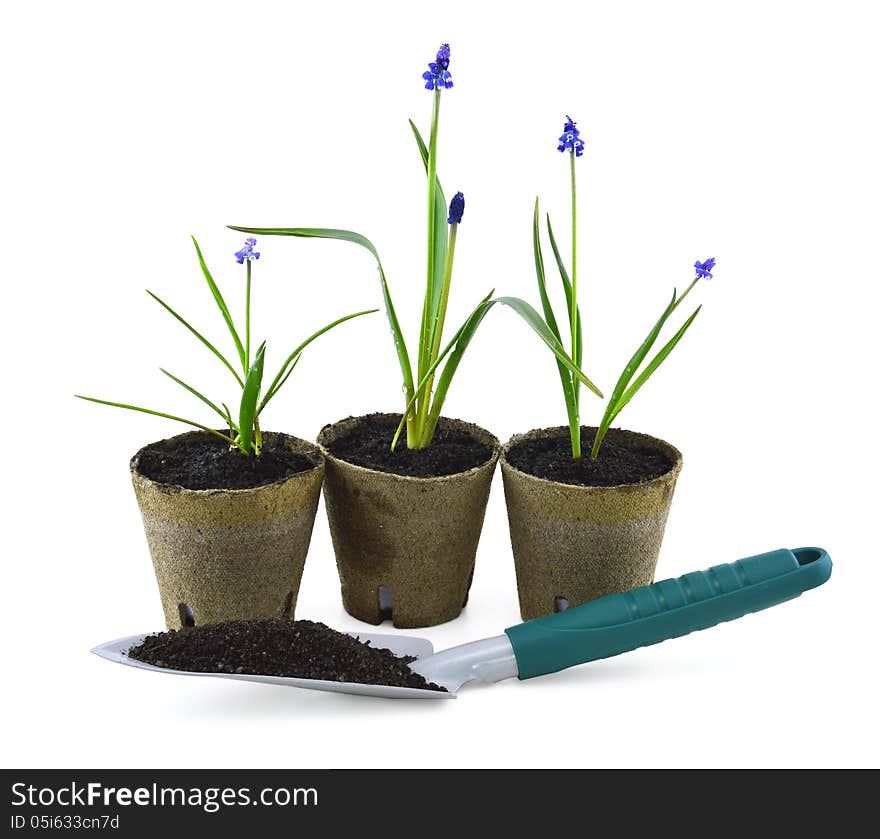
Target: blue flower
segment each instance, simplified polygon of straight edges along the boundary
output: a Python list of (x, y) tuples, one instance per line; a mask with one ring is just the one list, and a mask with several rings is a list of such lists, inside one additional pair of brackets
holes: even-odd
[(448, 221), (449, 224), (457, 224), (461, 222), (465, 206), (465, 203), (463, 193), (459, 191), (453, 197), (450, 203)]
[(713, 279), (712, 270), (714, 269), (716, 262), (715, 258), (709, 258), (704, 262), (696, 261), (694, 265), (697, 278)]
[(563, 152), (567, 150), (573, 153), (578, 157), (582, 155), (584, 148), (584, 142), (580, 137), (580, 133), (576, 126), (576, 122), (572, 120), (570, 116), (566, 115), (566, 121), (563, 129), (563, 133), (559, 138), (558, 151)]
[(437, 53), (435, 62), (429, 62), (429, 70), (423, 73), (422, 77), (425, 81), (425, 88), (429, 90), (434, 90), (435, 88), (452, 88), (453, 86), (451, 75), (448, 69), (450, 58), (450, 48), (448, 44), (442, 44)]
[(243, 264), (245, 260), (250, 261), (260, 259), (260, 252), (256, 252), (253, 250), (257, 242), (255, 238), (250, 237), (245, 240), (245, 244), (243, 248), (234, 254), (236, 260), (238, 264)]

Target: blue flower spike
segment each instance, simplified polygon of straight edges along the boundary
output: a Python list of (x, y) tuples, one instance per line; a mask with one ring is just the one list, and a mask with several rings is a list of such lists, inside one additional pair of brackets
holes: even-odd
[(578, 157), (582, 156), (585, 144), (580, 137), (580, 132), (576, 127), (576, 123), (570, 116), (566, 115), (566, 121), (563, 130), (563, 134), (559, 137), (558, 144), (558, 151), (562, 152), (569, 151)]
[(696, 261), (694, 265), (697, 278), (713, 279), (712, 271), (714, 270), (716, 262), (715, 258), (709, 258), (704, 262)]
[(236, 260), (238, 264), (242, 264), (246, 261), (258, 260), (260, 257), (260, 252), (253, 251), (258, 241), (254, 238), (250, 237), (245, 240), (245, 246), (234, 254)]
[(448, 222), (450, 225), (455, 224), (459, 224), (462, 220), (465, 204), (463, 193), (459, 191), (453, 197), (450, 203), (449, 208)]
[(442, 44), (438, 50), (435, 61), (429, 63), (429, 70), (425, 71), (422, 75), (427, 90), (433, 90), (436, 88), (452, 88), (453, 84), (451, 74), (448, 69), (450, 60), (450, 49), (449, 44)]

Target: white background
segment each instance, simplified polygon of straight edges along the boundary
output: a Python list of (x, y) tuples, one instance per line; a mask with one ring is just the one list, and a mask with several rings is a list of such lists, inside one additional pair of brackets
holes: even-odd
[[(877, 764), (877, 467), (878, 158), (876, 6), (869, 2), (363, 3), (288, 3), (21, 3), (4, 13), (2, 170), (4, 415), (3, 496), (3, 757), (9, 766), (789, 766)], [(144, 443), (180, 431), (173, 423), (74, 401), (78, 391), (206, 417), (198, 404), (157, 372), (159, 364), (229, 402), (228, 373), (142, 291), (148, 286), (220, 342), (227, 340), (187, 238), (196, 233), (224, 291), (240, 308), (244, 273), (231, 257), (243, 240), (224, 224), (337, 226), (361, 230), (378, 245), (409, 340), (417, 329), (424, 274), (424, 174), (405, 119), (427, 126), (431, 101), (419, 76), (443, 39), (451, 42), (455, 88), (443, 95), (439, 172), (448, 193), (464, 190), (468, 206), (459, 239), (450, 314), (456, 324), (491, 287), (537, 302), (530, 241), (531, 202), (538, 193), (567, 242), (567, 160), (554, 149), (566, 111), (578, 119), (588, 150), (579, 162), (581, 276), (588, 372), (607, 389), (696, 258), (718, 257), (716, 279), (693, 292), (705, 308), (674, 355), (621, 416), (622, 425), (669, 439), (686, 454), (657, 574), (666, 577), (782, 546), (823, 545), (837, 562), (832, 582), (790, 604), (688, 638), (530, 682), (467, 688), (455, 703), (399, 703), (217, 681), (155, 676), (109, 664), (87, 654), (98, 641), (162, 627), (159, 599), (127, 470), (129, 456)], [(346, 244), (263, 238), (255, 271), (255, 333), (268, 339), (270, 367), (305, 335), (340, 314), (380, 304), (375, 269), (368, 254)], [(329, 335), (312, 348), (267, 414), (267, 427), (313, 438), (324, 423), (377, 409), (400, 409), (400, 379), (384, 315), (372, 315)], [(463, 360), (446, 413), (477, 421), (501, 437), (566, 420), (551, 356), (508, 310), (492, 312)], [(439, 648), (496, 633), (519, 620), (500, 476), (495, 477), (469, 607), (461, 619), (424, 632)], [(341, 629), (364, 628), (342, 611), (324, 508), (320, 508), (297, 611)], [(584, 393), (584, 421), (599, 419), (601, 403)]]

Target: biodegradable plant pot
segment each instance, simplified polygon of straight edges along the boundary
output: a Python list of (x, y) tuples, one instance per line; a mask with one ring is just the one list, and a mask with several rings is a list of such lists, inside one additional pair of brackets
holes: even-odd
[(501, 464), (522, 619), (528, 620), (613, 593), (652, 583), (675, 484), (682, 465), (682, 454), (670, 444), (647, 435), (615, 429), (605, 438), (637, 445), (664, 454), (671, 465), (666, 472), (648, 481), (610, 486), (586, 486), (562, 483), (532, 475), (512, 465), (508, 458), (517, 445), (543, 436), (562, 435), (568, 440), (568, 426), (533, 431), (513, 437), (502, 449)]
[(340, 580), (344, 609), (355, 618), (376, 625), (389, 616), (386, 602), (392, 603), (390, 616), (395, 627), (411, 628), (435, 625), (456, 618), (465, 606), (474, 570), (475, 557), (500, 444), (492, 434), (473, 424), (442, 418), (438, 428), (464, 431), (489, 448), (490, 454), (486, 461), (466, 471), (435, 477), (409, 477), (356, 465), (332, 454), (333, 444), (352, 433), (368, 418), (399, 419), (399, 415), (384, 414), (349, 418), (323, 428), (317, 439), (326, 460), (324, 495)]
[(264, 447), (283, 447), (312, 461), (313, 467), (271, 483), (247, 489), (213, 489), (195, 490), (156, 482), (140, 472), (140, 462), (146, 451), (161, 447), (171, 450), (184, 441), (207, 436), (198, 430), (152, 444), (137, 452), (130, 464), (133, 485), (142, 515), (168, 629), (229, 620), (285, 617), (292, 619), (315, 516), (324, 470), (323, 456), (315, 444), (284, 434), (264, 432)]

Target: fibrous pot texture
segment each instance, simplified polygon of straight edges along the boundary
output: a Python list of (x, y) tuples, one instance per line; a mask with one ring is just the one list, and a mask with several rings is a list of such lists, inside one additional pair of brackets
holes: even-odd
[(510, 452), (526, 441), (550, 435), (569, 435), (567, 426), (537, 430), (514, 436), (502, 449), (501, 465), (522, 619), (527, 620), (652, 582), (676, 481), (683, 461), (679, 451), (664, 441), (643, 434), (614, 428), (606, 438), (667, 455), (670, 469), (650, 480), (613, 486), (584, 486), (550, 481), (523, 471), (510, 464)]
[(303, 568), (310, 541), (324, 470), (323, 455), (315, 444), (284, 434), (263, 432), (264, 447), (282, 447), (307, 458), (312, 467), (271, 483), (244, 489), (191, 489), (160, 483), (143, 475), (138, 465), (146, 449), (173, 448), (204, 433), (199, 430), (154, 443), (138, 452), (131, 460), (131, 477), (143, 519), (168, 629), (222, 621), (293, 616)]
[[(439, 428), (466, 432), (488, 447), (486, 461), (465, 471), (437, 477), (408, 477), (356, 465), (333, 455), (333, 443), (351, 435), (367, 417), (349, 418), (325, 427), (317, 438), (326, 459), (324, 496), (336, 556), (344, 607), (350, 615), (374, 625), (389, 617), (397, 627), (408, 628), (435, 625), (458, 617), (467, 600), (485, 511), (500, 445), (495, 437), (477, 425), (441, 417)], [(378, 415), (396, 423), (399, 415)]]

